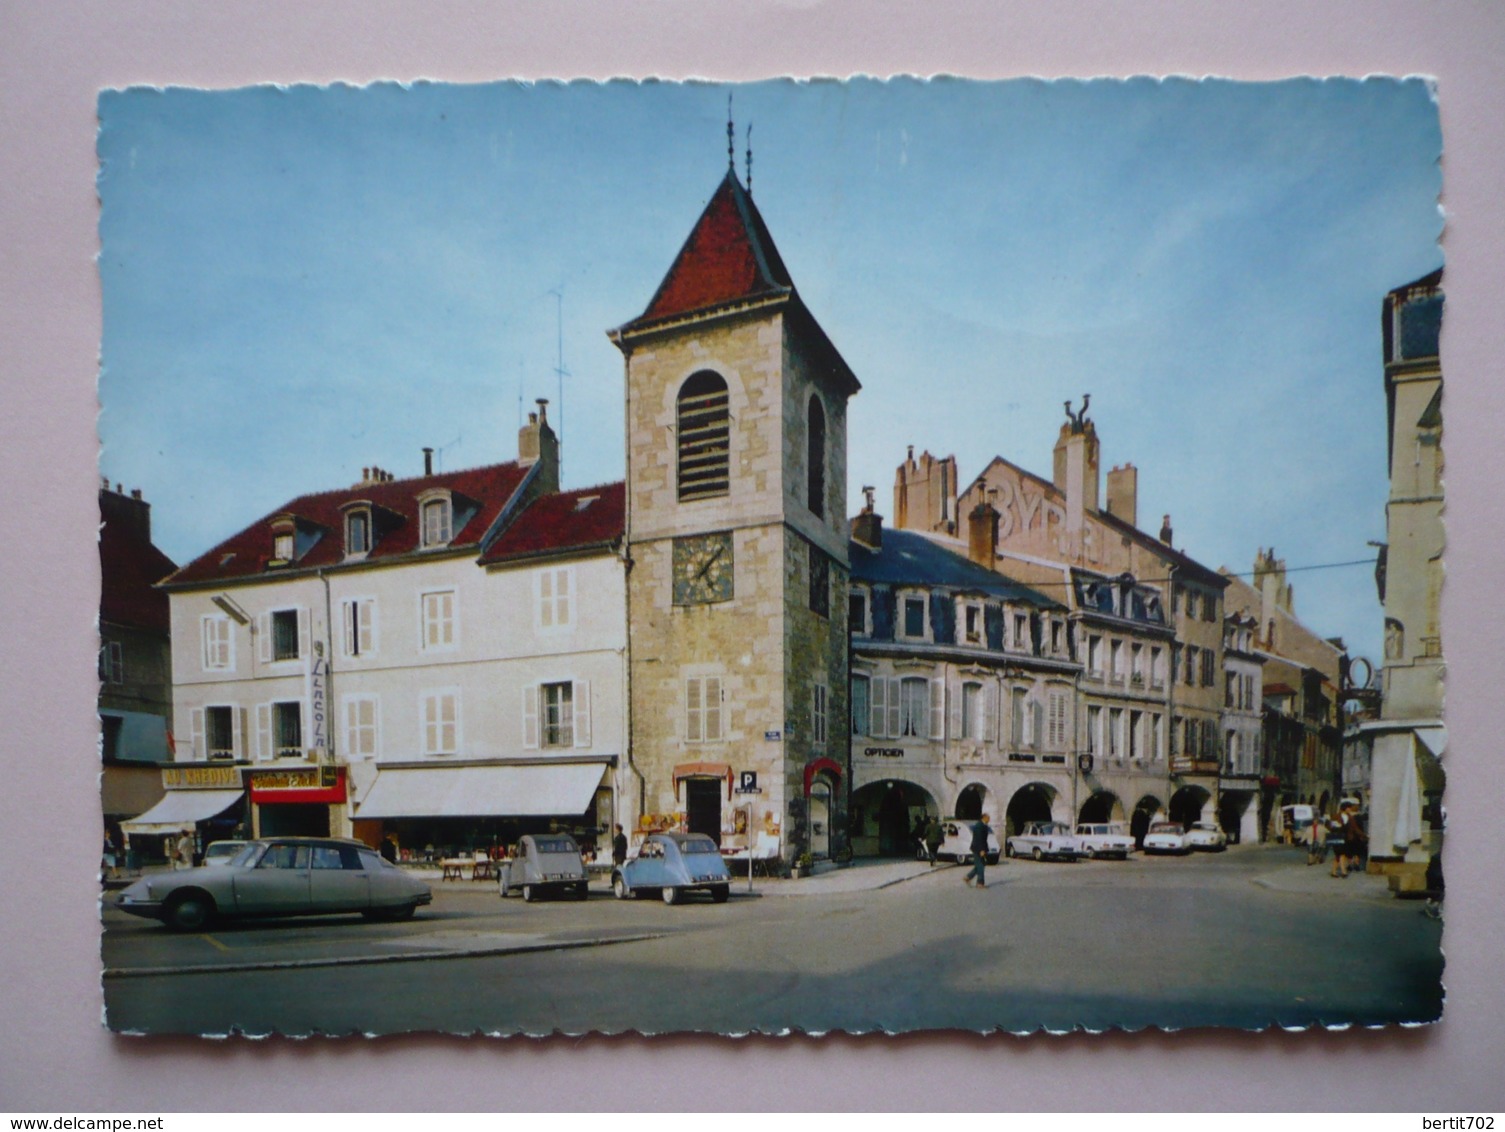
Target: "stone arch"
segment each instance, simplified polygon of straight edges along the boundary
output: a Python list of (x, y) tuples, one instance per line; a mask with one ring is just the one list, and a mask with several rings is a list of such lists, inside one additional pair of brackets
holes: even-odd
[(916, 855), (917, 822), (926, 817), (942, 817), (935, 797), (926, 789), (914, 783), (899, 779), (886, 779), (865, 785), (853, 791), (850, 802), (850, 835), (854, 855), (874, 857), (912, 857)]
[(1125, 820), (1123, 804), (1117, 795), (1105, 789), (1098, 789), (1081, 806), (1077, 821), (1084, 823), (1095, 823), (1118, 822)]
[(1005, 827), (1008, 836), (1020, 833), (1028, 822), (1053, 820), (1053, 807), (1059, 792), (1051, 785), (1039, 782), (1030, 782), (1015, 792), (1007, 805)]
[(713, 370), (703, 369), (692, 374), (682, 383), (676, 396), (677, 481), (677, 499), (685, 501), (728, 495), (730, 479), (730, 391), (727, 381)]
[(989, 808), (989, 791), (980, 782), (967, 784), (958, 794), (951, 815), (969, 821), (976, 821), (984, 812), (994, 816)]
[(807, 449), (807, 507), (815, 516), (823, 518), (825, 513), (827, 430), (825, 409), (819, 395), (812, 392), (807, 409), (807, 427), (806, 431)]
[(1163, 806), (1160, 800), (1152, 795), (1145, 795), (1137, 802), (1130, 820), (1130, 829), (1137, 846), (1142, 848), (1144, 839), (1151, 823), (1163, 813)]
[(1170, 800), (1169, 809), (1169, 819), (1188, 828), (1194, 824), (1204, 820), (1204, 810), (1212, 795), (1206, 788), (1194, 785), (1187, 785), (1177, 790)]

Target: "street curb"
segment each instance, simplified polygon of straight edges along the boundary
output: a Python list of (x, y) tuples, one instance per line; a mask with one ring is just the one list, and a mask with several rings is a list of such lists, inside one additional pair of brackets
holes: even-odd
[(234, 973), (254, 971), (285, 970), (395, 963), (571, 950), (664, 938), (667, 933), (644, 933), (629, 936), (528, 944), (476, 949), (456, 949), (421, 953), (224, 964), (197, 965), (151, 968), (104, 968), (102, 978), (130, 978), (177, 975)]

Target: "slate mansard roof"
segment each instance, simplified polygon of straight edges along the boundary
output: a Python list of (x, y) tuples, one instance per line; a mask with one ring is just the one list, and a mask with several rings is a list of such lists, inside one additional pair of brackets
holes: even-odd
[[(360, 567), (418, 561), (431, 554), (471, 553), (485, 564), (612, 545), (624, 531), (622, 483), (527, 498), (528, 465), (510, 462), (407, 479), (365, 483), (342, 489), (300, 496), (281, 506), (192, 561), (162, 582), (166, 589), (284, 577), (319, 568)], [(444, 549), (420, 550), (420, 505), (436, 491), (451, 495), (454, 530)], [(351, 508), (369, 507), (374, 539), (369, 553), (352, 559), (346, 556), (344, 518)], [(300, 552), (292, 563), (272, 565), (273, 525), (289, 517), (295, 524)]]
[(967, 593), (980, 593), (1044, 609), (1067, 609), (1064, 604), (992, 570), (988, 569), (916, 532), (900, 529), (884, 529), (881, 549), (875, 549), (855, 540), (848, 541), (852, 583), (885, 584), (896, 586), (944, 587)]
[(168, 597), (153, 587), (177, 569), (175, 563), (154, 545), (147, 536), (105, 513), (98, 538), (101, 567), (100, 620), (105, 623), (166, 634), (169, 630)]

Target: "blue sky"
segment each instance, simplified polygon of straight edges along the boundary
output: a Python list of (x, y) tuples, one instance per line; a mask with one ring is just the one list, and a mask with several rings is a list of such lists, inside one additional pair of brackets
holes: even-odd
[[(735, 89), (738, 172), (752, 121), (754, 195), (801, 294), (864, 384), (849, 417), (849, 503), (871, 482), (887, 514), (895, 466), (908, 446), (956, 455), (965, 481), (997, 454), (1048, 477), (1063, 401), (1090, 392), (1105, 465), (1137, 464), (1141, 527), (1171, 513), (1177, 545), (1205, 564), (1248, 570), (1257, 548), (1272, 545), (1292, 568), (1366, 558), (1384, 533), (1385, 430), (1378, 315), (1385, 292), (1440, 266), (1440, 128), (1431, 90), (1421, 81), (1292, 80), (1287, 82), (863, 80), (748, 84), (441, 84), (105, 92), (101, 97), (102, 473), (151, 501), (157, 545), (182, 563), (296, 494), (354, 483), (367, 464), (417, 475), (426, 444), (447, 469), (513, 458), (521, 402), (557, 397), (555, 294), (563, 293), (563, 469), (567, 487), (619, 479), (623, 473), (622, 360), (603, 332), (640, 314), (726, 167), (726, 91)], [(1378, 661), (1381, 618), (1369, 567), (1292, 573), (1301, 619)]]

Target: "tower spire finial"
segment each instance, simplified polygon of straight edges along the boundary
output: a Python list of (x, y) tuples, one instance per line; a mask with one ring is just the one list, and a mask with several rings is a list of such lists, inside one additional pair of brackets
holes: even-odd
[(728, 146), (728, 166), (730, 171), (734, 172), (734, 133), (733, 110), (733, 93), (729, 90), (728, 98), (727, 142)]
[(751, 132), (753, 124), (749, 121), (746, 130), (745, 173), (746, 188), (749, 196), (752, 196), (752, 169), (753, 157), (751, 143)]

